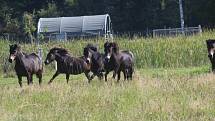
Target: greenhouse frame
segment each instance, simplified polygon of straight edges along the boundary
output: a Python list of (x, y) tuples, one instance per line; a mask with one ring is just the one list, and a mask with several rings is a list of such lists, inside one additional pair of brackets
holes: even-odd
[(65, 40), (70, 39), (76, 37), (96, 37), (101, 36), (106, 38), (112, 37), (112, 29), (110, 16), (107, 14), (103, 15), (83, 16), (72, 17), (68, 17), (48, 18), (41, 18), (39, 19), (37, 31), (38, 35), (42, 35), (46, 38), (50, 40), (54, 40), (52, 39), (59, 40)]

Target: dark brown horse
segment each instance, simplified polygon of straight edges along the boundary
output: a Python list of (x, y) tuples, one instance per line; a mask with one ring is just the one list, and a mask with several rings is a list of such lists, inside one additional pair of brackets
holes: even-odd
[(53, 61), (56, 60), (57, 62), (57, 70), (51, 79), (50, 78), (49, 84), (60, 74), (66, 74), (66, 79), (68, 84), (70, 74), (77, 75), (82, 73), (86, 73), (85, 74), (87, 78), (89, 83), (92, 80), (89, 74), (90, 70), (90, 64), (87, 64), (85, 59), (84, 58), (84, 57), (77, 58), (75, 57), (71, 57), (67, 50), (62, 48), (52, 48), (47, 55), (45, 62), (46, 66), (47, 65)]
[(103, 77), (103, 73), (101, 72), (104, 72), (104, 65), (103, 61), (104, 59), (104, 55), (99, 52), (98, 53), (98, 49), (95, 45), (91, 44), (88, 44), (84, 49), (84, 50), (83, 54), (86, 59), (86, 62), (89, 64), (91, 64), (91, 72), (93, 72), (92, 79), (95, 76), (99, 77), (99, 79), (102, 79)]
[(10, 45), (10, 51), (9, 62), (12, 63), (15, 59), (15, 70), (18, 77), (18, 81), (21, 88), (22, 86), (22, 78), (23, 76), (27, 77), (27, 81), (28, 85), (33, 83), (33, 79), (32, 78), (33, 74), (36, 74), (39, 79), (39, 84), (41, 84), (42, 80), (42, 76), (43, 68), (42, 63), (39, 57), (39, 56), (34, 53), (28, 55), (22, 52), (20, 46), (16, 44), (12, 45)]
[(107, 42), (104, 44), (105, 60), (104, 64), (105, 66), (105, 72), (106, 70), (105, 77), (106, 82), (107, 80), (107, 76), (110, 71), (114, 71), (113, 73), (113, 77), (114, 79), (117, 73), (118, 76), (117, 81), (121, 80), (120, 79), (120, 76), (121, 70), (124, 74), (124, 80), (132, 79), (132, 77), (134, 70), (134, 57), (132, 53), (133, 52), (127, 51), (119, 51), (119, 48), (117, 43), (113, 42)]
[(213, 39), (208, 39), (210, 40), (206, 40), (207, 47), (208, 51), (208, 57), (212, 65), (212, 70), (214, 74), (215, 72), (215, 56), (214, 58), (215, 54), (215, 40)]

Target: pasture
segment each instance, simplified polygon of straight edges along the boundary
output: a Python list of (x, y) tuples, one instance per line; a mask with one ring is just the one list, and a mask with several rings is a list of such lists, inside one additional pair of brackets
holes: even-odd
[[(46, 84), (54, 73), (53, 65), (45, 66), (45, 71), (41, 88), (38, 84), (38, 81), (35, 77), (33, 86), (27, 86), (25, 78), (23, 89), (20, 89), (13, 68), (13, 64), (8, 65), (7, 58), (9, 55), (9, 42), (2, 40), (0, 42), (1, 47), (0, 50), (1, 75), (0, 80), (0, 120), (27, 121), (35, 121), (39, 120), (48, 121), (57, 120), (66, 121), (70, 120), (75, 121), (104, 121), (130, 121), (155, 120), (200, 121), (206, 120), (213, 121), (215, 117), (215, 75), (210, 72), (210, 64), (207, 56), (207, 52), (205, 40), (211, 38), (215, 38), (214, 31), (208, 31), (200, 35), (188, 37), (183, 36), (163, 38), (137, 38), (133, 40), (128, 40), (127, 37), (115, 38), (121, 49), (129, 49), (134, 53), (136, 58), (134, 79), (130, 82), (125, 82), (122, 80), (118, 83), (111, 78), (112, 74), (109, 75), (109, 81), (106, 83), (95, 78), (89, 85), (86, 78), (83, 74), (75, 76), (70, 76), (69, 84), (66, 83), (65, 75), (61, 75), (55, 79), (51, 85)], [(83, 47), (88, 43), (97, 43), (102, 52), (104, 41), (100, 41), (94, 40), (86, 41), (62, 42), (53, 42), (40, 44), (43, 49), (43, 60), (49, 49), (55, 46), (67, 48), (73, 56), (78, 56), (82, 55)], [(32, 52), (37, 52), (37, 46), (22, 43), (23, 51)]]

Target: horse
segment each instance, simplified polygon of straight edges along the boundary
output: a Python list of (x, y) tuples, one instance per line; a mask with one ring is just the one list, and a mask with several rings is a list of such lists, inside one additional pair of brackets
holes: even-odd
[(54, 59), (57, 63), (57, 69), (55, 73), (48, 83), (49, 84), (51, 84), (54, 79), (60, 74), (66, 74), (66, 79), (68, 84), (69, 80), (69, 78), (70, 74), (75, 75), (82, 74), (80, 73), (85, 73), (85, 74), (87, 78), (89, 83), (92, 79), (89, 74), (90, 70), (90, 64), (87, 64), (85, 59), (83, 58), (85, 57), (80, 57), (78, 58), (70, 56), (70, 55), (66, 49), (60, 48), (55, 48), (57, 47), (53, 48), (52, 48), (47, 55), (47, 56), (44, 63), (47, 65), (54, 61)]
[(214, 55), (215, 51), (215, 39), (210, 39), (206, 40), (206, 41), (208, 52), (208, 57), (212, 65), (212, 70), (214, 74), (215, 72), (215, 59)]
[(103, 73), (101, 72), (104, 72), (104, 64), (103, 62), (104, 58), (104, 54), (100, 54), (102, 53), (98, 52), (98, 48), (95, 45), (91, 44), (87, 44), (87, 45), (84, 49), (83, 54), (86, 59), (86, 62), (89, 64), (91, 64), (91, 72), (93, 72), (92, 78), (94, 78), (94, 76), (96, 76), (100, 79), (104, 78), (103, 77)]
[(29, 54), (29, 55), (22, 52), (20, 46), (16, 44), (8, 46), (10, 47), (9, 53), (10, 51), (9, 60), (8, 60), (11, 64), (14, 60), (15, 61), (15, 65), (14, 69), (15, 69), (18, 80), (20, 87), (22, 87), (22, 76), (27, 77), (27, 84), (29, 85), (33, 83), (33, 79), (32, 78), (33, 74), (37, 74), (36, 75), (39, 79), (39, 85), (41, 85), (42, 80), (43, 66), (41, 60), (38, 55), (37, 55), (34, 53)]
[(124, 80), (132, 80), (132, 76), (134, 71), (134, 57), (132, 52), (130, 51), (119, 51), (119, 48), (117, 43), (113, 42), (107, 42), (104, 44), (105, 60), (105, 65), (104, 63), (105, 71), (105, 81), (107, 81), (107, 76), (110, 71), (114, 71), (113, 73), (113, 77), (114, 79), (117, 73), (118, 76), (117, 81), (121, 80), (120, 79), (120, 75), (121, 71), (123, 72), (124, 76)]

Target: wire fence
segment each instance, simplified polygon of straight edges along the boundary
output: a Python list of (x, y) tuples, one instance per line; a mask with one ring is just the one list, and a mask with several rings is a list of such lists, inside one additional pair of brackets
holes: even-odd
[(181, 35), (185, 34), (183, 35), (188, 36), (197, 34), (201, 34), (202, 33), (202, 29), (200, 24), (198, 27), (188, 27), (184, 28), (184, 30), (181, 28), (177, 28), (161, 29), (157, 29), (153, 30), (153, 37), (168, 36), (174, 36)]

